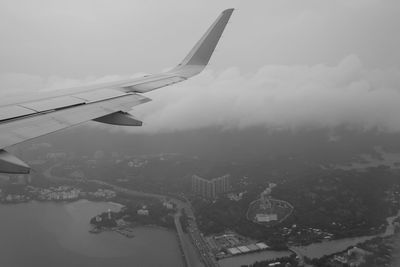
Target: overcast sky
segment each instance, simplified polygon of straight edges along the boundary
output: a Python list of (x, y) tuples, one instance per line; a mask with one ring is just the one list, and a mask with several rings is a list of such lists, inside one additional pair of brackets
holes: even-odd
[(400, 24), (400, 0), (306, 0), (300, 1), (278, 0), (229, 1), (201, 0), (124, 1), (74, 0), (65, 1), (53, 0), (0, 0), (0, 88), (3, 93), (12, 90), (35, 90), (48, 87), (73, 86), (87, 81), (117, 79), (141, 72), (152, 73), (173, 66), (180, 61), (222, 10), (232, 7), (236, 9), (207, 71), (193, 80), (149, 94), (155, 101), (133, 110), (146, 120), (145, 130), (171, 130), (219, 125), (230, 127), (245, 127), (249, 125), (262, 125), (276, 127), (336, 126), (342, 123), (348, 123), (367, 128), (376, 127), (396, 131), (400, 129), (400, 51), (400, 36), (397, 29)]

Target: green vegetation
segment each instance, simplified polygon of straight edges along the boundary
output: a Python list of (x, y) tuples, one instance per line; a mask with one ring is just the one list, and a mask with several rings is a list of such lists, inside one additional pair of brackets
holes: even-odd
[(109, 214), (108, 212), (105, 212), (92, 218), (90, 221), (91, 224), (99, 228), (102, 227), (109, 228), (118, 226), (116, 220), (121, 218), (119, 214), (114, 212)]
[[(127, 209), (122, 210), (121, 213), (122, 216), (125, 221), (135, 223), (142, 225), (156, 225), (165, 227), (173, 229), (175, 227), (174, 222), (173, 215), (171, 214), (171, 210), (169, 210), (162, 205), (162, 203), (154, 199), (153, 201), (149, 201), (138, 203), (132, 203), (125, 208)], [(149, 215), (140, 215), (136, 212), (144, 206), (146, 206), (146, 208), (149, 212)]]
[(267, 228), (264, 226), (249, 221), (246, 217), (248, 206), (252, 200), (249, 195), (245, 195), (241, 201), (235, 202), (226, 198), (222, 198), (213, 203), (198, 199), (197, 199), (192, 202), (196, 212), (196, 219), (200, 228), (206, 235), (224, 232), (225, 230), (230, 229), (244, 236), (246, 236), (256, 240), (266, 240), (268, 244), (275, 249), (288, 249), (283, 239), (276, 235), (274, 228)]
[[(117, 220), (123, 219), (124, 221), (132, 223), (134, 225), (155, 225), (173, 229), (175, 228), (173, 214), (170, 213), (174, 211), (169, 210), (163, 206), (161, 202), (155, 199), (149, 199), (145, 201), (141, 200), (140, 202), (129, 202), (126, 207), (121, 209), (121, 211), (117, 212), (111, 212), (111, 219), (108, 218), (108, 212), (104, 212), (98, 216), (93, 217), (90, 221), (90, 223), (98, 227), (113, 227), (117, 226)], [(139, 215), (138, 210), (142, 209), (144, 205), (149, 212), (148, 215)], [(97, 217), (101, 217), (101, 220), (96, 220)]]
[[(393, 241), (392, 239), (397, 237), (389, 237), (385, 238), (381, 237), (377, 237), (362, 243), (356, 245), (356, 247), (366, 252), (362, 256), (357, 266), (363, 267), (374, 266), (388, 266), (392, 262), (392, 258), (391, 253), (393, 249), (392, 245)], [(331, 255), (327, 255), (320, 258), (311, 260), (309, 258), (307, 261), (315, 266), (324, 266), (328, 267), (345, 266), (349, 265), (340, 264), (335, 258), (337, 256), (345, 258), (349, 257), (348, 256), (348, 251), (353, 248), (351, 246), (345, 250)]]
[[(361, 152), (376, 156), (373, 148), (363, 149), (354, 144), (352, 151), (344, 150), (359, 140), (358, 134), (352, 137), (337, 150), (338, 143), (326, 143), (326, 134), (318, 134), (314, 137), (308, 133), (304, 134), (312, 144), (320, 143), (324, 146), (313, 146), (316, 150), (309, 151), (310, 147), (299, 142), (297, 137), (290, 142), (280, 142), (274, 151), (270, 150), (261, 156), (235, 161), (205, 160), (180, 154), (164, 154), (141, 156), (134, 156), (118, 152), (114, 156), (111, 152), (97, 153), (93, 156), (68, 156), (54, 169), (53, 173), (86, 187), (91, 187), (90, 183), (84, 184), (84, 179), (96, 179), (141, 191), (161, 193), (167, 195), (191, 198), (200, 229), (206, 234), (219, 233), (231, 229), (245, 236), (264, 241), (276, 247), (284, 247), (288, 241), (304, 244), (321, 240), (325, 238), (337, 238), (377, 233), (384, 229), (386, 217), (395, 213), (399, 207), (400, 182), (398, 178), (399, 171), (382, 167), (368, 169), (364, 172), (356, 171), (335, 170), (332, 164), (354, 161), (354, 157)], [(272, 190), (272, 197), (289, 202), (294, 206), (294, 212), (283, 222), (269, 228), (253, 223), (245, 218), (250, 203), (256, 199), (269, 182), (277, 183), (277, 187)], [(231, 174), (234, 192), (245, 192), (241, 201), (231, 201), (223, 197), (214, 202), (193, 198), (190, 187), (190, 178), (193, 173), (211, 177), (227, 173)], [(152, 216), (140, 217), (136, 214), (137, 207), (126, 216), (134, 221), (149, 223), (156, 221)], [(34, 176), (33, 183), (50, 183), (39, 176)], [(322, 231), (325, 236), (310, 232), (311, 227)], [(81, 173), (82, 178), (77, 178), (76, 171)], [(164, 215), (159, 215), (159, 219), (164, 217), (168, 220)], [(336, 149), (327, 153), (327, 149)], [(44, 169), (51, 166), (46, 163)], [(370, 144), (369, 138), (365, 143)]]
[(337, 238), (366, 235), (382, 232), (386, 224), (386, 218), (398, 211), (400, 200), (400, 182), (398, 178), (399, 171), (383, 168), (370, 168), (364, 172), (336, 170), (315, 170), (307, 175), (303, 174), (300, 179), (291, 179), (285, 181), (272, 190), (272, 197), (293, 203), (294, 212), (282, 223), (269, 228), (264, 227), (246, 220), (247, 207), (261, 191), (263, 187), (252, 184), (246, 195), (239, 201), (231, 201), (225, 198), (221, 198), (214, 202), (205, 201), (200, 199), (194, 199), (193, 203), (200, 228), (205, 234), (219, 233), (229, 229), (233, 230), (245, 236), (265, 241), (273, 247), (284, 247), (288, 241), (298, 244), (306, 244), (319, 241), (326, 237), (331, 238)]
[(294, 224), (300, 227), (315, 227), (329, 232), (334, 234), (336, 238), (369, 234), (382, 228), (386, 223), (386, 217), (394, 214), (399, 207), (398, 203), (398, 195), (393, 195), (393, 188), (399, 188), (398, 172), (383, 168), (370, 168), (366, 172), (346, 171), (335, 170), (312, 174), (307, 180), (295, 180), (279, 185), (271, 194), (276, 197), (294, 204), (294, 213), (283, 224), (289, 227)]

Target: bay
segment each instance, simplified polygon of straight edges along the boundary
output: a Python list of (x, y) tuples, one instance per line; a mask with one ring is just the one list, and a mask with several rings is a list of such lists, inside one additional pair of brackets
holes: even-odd
[(138, 266), (149, 267), (168, 266), (179, 267), (183, 265), (177, 238), (175, 232), (158, 228), (140, 227), (134, 229), (135, 237), (130, 239), (113, 232), (105, 232), (98, 234), (89, 234), (90, 227), (89, 222), (90, 218), (109, 209), (114, 210), (119, 210), (119, 205), (106, 202), (95, 202), (84, 200), (69, 203), (32, 202), (19, 204), (0, 205), (0, 266), (16, 267), (31, 266), (58, 266), (62, 267), (77, 266), (94, 266), (98, 267), (113, 266)]

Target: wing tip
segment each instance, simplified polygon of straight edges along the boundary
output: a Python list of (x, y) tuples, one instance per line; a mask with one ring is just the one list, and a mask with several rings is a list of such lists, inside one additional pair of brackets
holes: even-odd
[(215, 48), (218, 43), (221, 36), (235, 8), (228, 8), (221, 12), (220, 14), (213, 24), (209, 28), (184, 59), (177, 67), (188, 66), (197, 66), (202, 69), (208, 64), (210, 58), (213, 53)]
[(226, 9), (221, 13), (226, 14), (232, 14), (235, 9), (233, 8), (229, 8), (227, 9)]

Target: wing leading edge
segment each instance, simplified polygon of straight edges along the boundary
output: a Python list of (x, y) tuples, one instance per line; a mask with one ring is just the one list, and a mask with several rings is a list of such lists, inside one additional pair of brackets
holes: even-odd
[(179, 65), (167, 72), (156, 74), (134, 79), (120, 81), (104, 84), (75, 88), (40, 94), (14, 102), (10, 101), (0, 104), (0, 172), (7, 173), (30, 173), (30, 167), (24, 162), (7, 152), (4, 148), (41, 136), (54, 132), (91, 120), (114, 125), (141, 126), (142, 122), (127, 113), (131, 108), (152, 100), (140, 94), (183, 81), (201, 72), (208, 63), (231, 16), (233, 9), (224, 10)]

